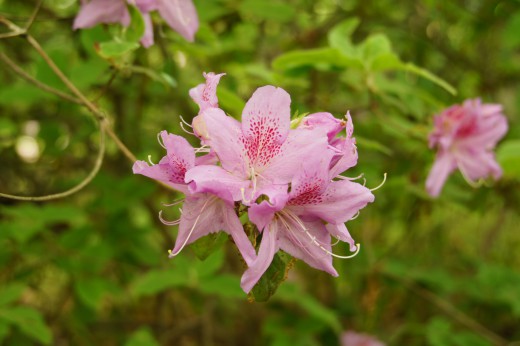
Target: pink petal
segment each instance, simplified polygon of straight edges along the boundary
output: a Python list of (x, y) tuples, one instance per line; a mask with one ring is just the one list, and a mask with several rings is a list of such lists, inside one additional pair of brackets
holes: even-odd
[(218, 166), (204, 165), (200, 166), (196, 166), (187, 172), (185, 178), (186, 183), (189, 183), (189, 189), (191, 193), (210, 193), (228, 201), (237, 201), (242, 199), (243, 191), (249, 188), (249, 181), (243, 179), (232, 174)]
[(357, 247), (355, 242), (348, 231), (344, 223), (336, 224), (330, 224), (330, 223), (325, 226), (327, 230), (333, 237), (349, 244), (349, 248), (351, 252), (357, 251)]
[(386, 346), (386, 345), (370, 335), (359, 333), (352, 331), (348, 331), (343, 333), (341, 337), (341, 346)]
[(225, 75), (225, 73), (217, 74), (212, 72), (208, 73), (203, 74), (206, 80), (206, 82), (195, 87), (189, 90), (189, 94), (192, 99), (198, 104), (201, 111), (206, 109), (212, 107), (218, 108), (218, 100), (216, 92), (216, 89), (219, 83), (221, 77)]
[(268, 268), (272, 261), (276, 252), (278, 251), (277, 239), (278, 227), (278, 223), (274, 222), (264, 230), (257, 258), (250, 264), (248, 269), (244, 273), (241, 279), (241, 288), (247, 293), (249, 293), (256, 283), (257, 283)]
[(251, 166), (261, 169), (261, 167), (267, 166), (273, 157), (279, 154), (281, 146), (287, 137), (290, 127), (290, 96), (285, 90), (271, 86), (266, 86), (258, 88), (247, 102), (242, 114), (242, 127), (245, 145)]
[(141, 12), (150, 12), (157, 9), (158, 3), (157, 5), (157, 0), (127, 0), (131, 5), (131, 2), (135, 1), (135, 5), (138, 7)]
[(192, 0), (157, 0), (157, 8), (160, 14), (170, 27), (176, 31), (186, 39), (191, 42), (194, 41), (194, 37), (199, 27), (199, 22), (196, 10)]
[(490, 150), (494, 148), (499, 140), (508, 132), (508, 126), (506, 117), (501, 114), (491, 114), (480, 119), (476, 133), (458, 140), (457, 145), (461, 146), (485, 149)]
[(255, 203), (251, 204), (248, 213), (250, 221), (256, 225), (260, 232), (271, 222), (275, 213), (283, 209), (289, 197), (287, 191), (288, 186), (286, 185), (281, 186), (271, 185), (270, 188), (262, 190), (262, 194), (268, 196), (269, 200), (267, 201), (263, 201), (259, 204)]
[(245, 178), (248, 174), (246, 164), (243, 143), (239, 140), (242, 136), (242, 131), (240, 127), (240, 123), (236, 120), (228, 116), (220, 108), (208, 108), (199, 114), (200, 120), (205, 128), (206, 134), (205, 143), (209, 145), (219, 158), (223, 168), (228, 171)]
[(363, 208), (369, 203), (374, 202), (374, 197), (370, 190), (360, 184), (347, 180), (334, 181), (329, 184), (325, 192), (321, 195), (319, 199), (308, 204), (292, 204), (289, 202), (287, 208), (299, 215), (311, 216), (319, 218), (327, 222), (337, 224), (343, 223), (351, 219), (356, 215), (359, 210)]
[(289, 135), (281, 147), (279, 152), (272, 158), (268, 166), (258, 170), (261, 175), (261, 179), (267, 181), (272, 184), (280, 184), (289, 183), (301, 168), (303, 163), (311, 157), (318, 157), (328, 151), (327, 137), (323, 133), (323, 131), (317, 130), (296, 129), (290, 131)]
[(234, 205), (226, 202), (214, 196), (207, 194), (199, 194), (195, 196), (187, 196), (183, 206), (181, 220), (179, 226), (179, 230), (174, 249), (172, 251), (172, 256), (180, 252), (185, 245), (192, 243), (198, 239), (208, 234), (217, 232), (222, 230), (231, 235), (248, 266), (256, 259), (255, 250), (246, 235), (240, 222), (234, 210)]
[(500, 178), (502, 171), (496, 160), (493, 152), (481, 151), (475, 151), (471, 150), (467, 151), (460, 150), (455, 153), (455, 157), (458, 167), (466, 178), (473, 182), (491, 175), (496, 179)]
[(339, 175), (348, 169), (355, 166), (357, 164), (358, 156), (355, 139), (351, 138), (341, 138), (336, 140), (333, 145), (339, 152), (332, 158), (330, 168), (330, 177), (333, 178)]
[(434, 163), (426, 181), (426, 189), (429, 195), (436, 198), (439, 194), (446, 180), (449, 175), (456, 167), (455, 159), (451, 154), (444, 152), (439, 152), (437, 155)]
[(123, 0), (114, 0), (110, 1), (102, 0), (94, 0), (82, 5), (80, 10), (73, 23), (73, 29), (84, 28), (89, 28), (101, 23), (120, 23), (126, 26), (128, 25), (130, 20), (125, 1)]
[(304, 222), (305, 230), (292, 219), (286, 217), (283, 230), (279, 228), (279, 247), (283, 250), (295, 257), (302, 260), (312, 267), (326, 272), (334, 276), (338, 276), (337, 272), (334, 268), (332, 262), (332, 256), (325, 251), (331, 252), (330, 237), (324, 225), (321, 221), (308, 222)]
[(142, 38), (141, 39), (141, 44), (146, 48), (154, 44), (154, 39), (153, 24), (150, 16), (149, 13), (142, 13), (143, 18), (145, 25), (145, 31)]
[(300, 128), (313, 129), (320, 128), (327, 134), (329, 141), (333, 140), (336, 135), (344, 129), (346, 125), (346, 121), (335, 118), (332, 114), (325, 112), (321, 112), (319, 113), (315, 113), (305, 116), (302, 120), (299, 126)]
[(182, 183), (176, 183), (171, 181), (170, 170), (168, 163), (161, 163), (154, 165), (150, 166), (147, 162), (143, 161), (136, 161), (133, 166), (133, 173), (143, 175), (155, 180), (163, 182), (167, 184), (173, 188), (183, 193), (188, 193), (188, 188), (186, 184)]
[(200, 165), (216, 165), (218, 161), (218, 157), (216, 155), (212, 150), (210, 153), (196, 157), (195, 161), (195, 165), (199, 166)]

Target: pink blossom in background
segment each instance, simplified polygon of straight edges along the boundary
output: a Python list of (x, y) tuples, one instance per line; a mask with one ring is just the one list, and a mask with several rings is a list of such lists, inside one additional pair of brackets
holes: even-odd
[(426, 182), (426, 190), (433, 198), (439, 195), (448, 176), (457, 168), (470, 183), (490, 176), (496, 179), (500, 178), (502, 171), (495, 158), (493, 150), (498, 142), (508, 130), (507, 119), (502, 113), (502, 106), (497, 104), (482, 104), (480, 99), (466, 100), (462, 105), (454, 105), (434, 117), (434, 129), (429, 137), (430, 148), (437, 148), (437, 153), (435, 161)]
[(367, 334), (359, 333), (352, 331), (347, 331), (342, 334), (341, 339), (341, 346), (384, 346), (386, 345), (372, 336)]
[(143, 16), (145, 24), (145, 32), (141, 40), (142, 45), (147, 47), (153, 44), (154, 40), (152, 22), (150, 16), (150, 11), (158, 11), (161, 16), (169, 26), (183, 36), (187, 41), (193, 41), (194, 37), (199, 25), (197, 13), (192, 1), (193, 0), (90, 0), (90, 1), (84, 0), (80, 10), (74, 21), (73, 26), (74, 29), (85, 28), (89, 28), (101, 23), (119, 23), (127, 27), (130, 22), (130, 16), (128, 12), (127, 5), (136, 5)]

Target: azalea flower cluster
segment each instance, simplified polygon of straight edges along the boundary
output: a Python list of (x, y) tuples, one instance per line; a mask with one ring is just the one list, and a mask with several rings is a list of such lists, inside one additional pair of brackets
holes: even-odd
[(197, 13), (192, 0), (82, 0), (82, 6), (72, 25), (74, 29), (83, 28), (89, 28), (101, 23), (119, 23), (127, 27), (130, 23), (130, 15), (127, 6), (130, 5), (136, 6), (141, 13), (145, 23), (145, 31), (140, 43), (146, 48), (154, 44), (154, 36), (152, 22), (149, 12), (157, 11), (160, 15), (172, 29), (176, 31), (189, 41), (193, 41), (195, 33), (198, 29), (199, 23)]
[[(180, 219), (172, 222), (161, 219), (166, 224), (180, 226), (174, 248), (170, 252), (171, 257), (177, 255), (185, 246), (210, 233), (224, 231), (231, 236), (248, 267), (242, 277), (241, 286), (246, 293), (250, 291), (269, 267), (277, 251), (282, 250), (316, 268), (335, 276), (339, 275), (332, 264), (333, 257), (352, 257), (336, 255), (332, 250), (331, 237), (349, 243), (351, 252), (359, 250), (344, 223), (357, 216), (358, 212), (375, 199), (370, 189), (340, 174), (357, 164), (357, 154), (351, 117), (348, 113), (342, 121), (327, 113), (314, 113), (291, 121), (290, 96), (284, 89), (268, 86), (258, 88), (246, 104), (242, 114), (242, 123), (219, 109), (216, 88), (223, 74), (205, 73), (206, 82), (190, 90), (190, 95), (201, 109), (190, 125), (201, 143), (201, 148), (194, 149), (185, 138), (162, 131), (159, 135), (160, 141), (167, 153), (157, 165), (138, 160), (133, 167), (134, 172), (165, 183), (185, 195)], [(238, 217), (245, 212), (258, 231), (254, 236), (260, 243), (256, 251)]]
[(430, 195), (434, 197), (438, 196), (448, 176), (458, 167), (464, 177), (471, 185), (475, 185), (479, 179), (483, 179), (491, 176), (496, 180), (501, 177), (502, 171), (495, 158), (493, 151), (497, 143), (508, 131), (507, 119), (502, 113), (502, 106), (498, 104), (482, 104), (480, 99), (471, 99), (466, 101), (461, 105), (454, 105), (434, 117), (434, 129), (429, 138), (430, 147), (438, 149), (435, 161), (426, 182), (426, 189)]

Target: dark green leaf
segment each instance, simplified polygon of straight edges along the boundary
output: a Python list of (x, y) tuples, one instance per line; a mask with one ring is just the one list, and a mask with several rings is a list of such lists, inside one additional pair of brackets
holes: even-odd
[(129, 339), (125, 342), (124, 346), (159, 346), (158, 342), (150, 329), (146, 327), (142, 327), (130, 335)]
[(19, 306), (10, 308), (3, 307), (0, 311), (0, 318), (11, 323), (20, 329), (20, 331), (29, 337), (38, 342), (45, 345), (51, 344), (53, 338), (51, 331), (47, 326), (41, 314), (36, 310), (32, 308)]
[(10, 284), (0, 288), (0, 306), (8, 304), (18, 299), (21, 295), (26, 286), (26, 285), (19, 283), (12, 283)]
[(135, 42), (117, 41), (111, 41), (109, 42), (104, 42), (100, 44), (100, 48), (99, 52), (102, 57), (107, 58), (119, 57), (136, 49), (139, 48), (139, 44)]
[(206, 236), (200, 238), (189, 246), (193, 252), (194, 252), (198, 259), (203, 261), (215, 251), (221, 247), (228, 239), (227, 235), (223, 232), (218, 232), (216, 233), (212, 233)]
[(171, 270), (155, 270), (149, 272), (144, 275), (137, 278), (131, 286), (131, 291), (133, 295), (137, 297), (144, 296), (153, 295), (173, 287), (186, 286), (190, 283), (190, 279), (187, 275)]
[(279, 286), (286, 278), (288, 271), (292, 266), (292, 262), (293, 260), (291, 256), (279, 250), (275, 255), (272, 262), (269, 267), (249, 294), (250, 298), (258, 302), (265, 302), (276, 292)]

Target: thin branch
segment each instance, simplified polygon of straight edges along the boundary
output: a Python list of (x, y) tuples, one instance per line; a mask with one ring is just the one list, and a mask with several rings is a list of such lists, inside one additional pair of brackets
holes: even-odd
[(82, 105), (82, 101), (70, 95), (59, 90), (49, 86), (41, 82), (30, 75), (26, 72), (6, 55), (2, 52), (0, 52), (0, 60), (7, 66), (22, 78), (28, 82), (32, 84), (38, 88), (44, 91), (55, 95), (67, 101)]
[(33, 12), (27, 21), (25, 28), (25, 32), (28, 32), (34, 22), (35, 18), (36, 18), (39, 11), (42, 5), (43, 1), (44, 0), (38, 0), (38, 1), (33, 11)]
[(100, 127), (100, 134), (99, 149), (97, 157), (94, 166), (88, 176), (84, 179), (78, 184), (72, 188), (60, 193), (42, 196), (20, 196), (0, 193), (0, 197), (8, 198), (17, 200), (26, 201), (47, 201), (55, 199), (63, 198), (73, 194), (79, 191), (89, 184), (97, 174), (101, 168), (104, 157), (105, 151), (105, 134), (104, 130)]

